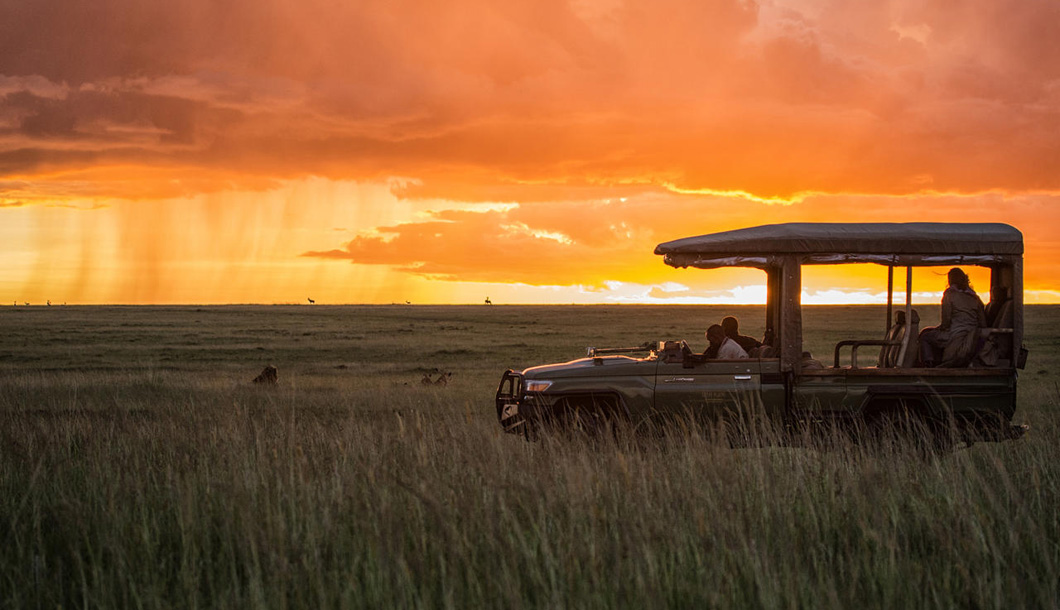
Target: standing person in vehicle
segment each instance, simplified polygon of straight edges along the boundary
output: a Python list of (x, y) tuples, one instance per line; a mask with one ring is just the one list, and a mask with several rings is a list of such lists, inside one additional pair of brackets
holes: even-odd
[(726, 336), (737, 343), (743, 350), (749, 354), (751, 350), (762, 346), (763, 343), (752, 337), (739, 334), (739, 323), (737, 318), (733, 316), (728, 316), (722, 319), (721, 324)]
[(959, 268), (952, 268), (948, 274), (949, 286), (944, 293), (941, 306), (941, 322), (939, 326), (925, 329), (921, 334), (921, 356), (926, 366), (953, 367), (962, 367), (967, 365), (975, 355), (978, 345), (979, 329), (987, 326), (984, 305), (970, 284), (967, 274)]
[(749, 357), (746, 351), (737, 343), (725, 335), (725, 332), (722, 326), (716, 324), (709, 327), (705, 334), (710, 345), (706, 353), (709, 357), (713, 357), (719, 359), (746, 359)]

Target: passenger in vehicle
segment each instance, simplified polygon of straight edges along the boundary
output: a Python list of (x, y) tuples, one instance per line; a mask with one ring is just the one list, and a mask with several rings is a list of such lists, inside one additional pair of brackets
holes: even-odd
[(726, 359), (745, 359), (749, 357), (747, 353), (741, 346), (726, 335), (722, 326), (716, 324), (709, 327), (705, 334), (709, 344), (706, 354), (709, 358)]
[(767, 328), (764, 333), (763, 338), (759, 347), (753, 351), (748, 351), (749, 357), (764, 359), (777, 357), (777, 352), (774, 347), (775, 333), (773, 329)]
[(821, 362), (813, 357), (811, 351), (803, 351), (801, 355), (801, 367), (804, 369), (821, 369), (825, 368)]
[(986, 326), (986, 319), (984, 305), (970, 284), (967, 274), (959, 268), (952, 268), (948, 274), (949, 286), (944, 293), (941, 306), (941, 323), (936, 327), (928, 327), (920, 334), (921, 356), (924, 366), (955, 367), (967, 366), (975, 354), (978, 347), (979, 329)]
[(727, 337), (738, 344), (744, 351), (750, 354), (751, 350), (761, 347), (763, 343), (752, 337), (739, 334), (739, 323), (737, 318), (733, 316), (727, 316), (721, 320), (721, 325)]

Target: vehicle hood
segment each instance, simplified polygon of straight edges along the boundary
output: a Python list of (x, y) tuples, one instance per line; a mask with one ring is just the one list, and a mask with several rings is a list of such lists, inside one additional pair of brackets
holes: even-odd
[(596, 358), (584, 358), (568, 362), (531, 367), (523, 371), (523, 375), (528, 379), (558, 379), (574, 377), (580, 377), (653, 374), (657, 365), (657, 359), (653, 358), (639, 359), (626, 356), (605, 356)]

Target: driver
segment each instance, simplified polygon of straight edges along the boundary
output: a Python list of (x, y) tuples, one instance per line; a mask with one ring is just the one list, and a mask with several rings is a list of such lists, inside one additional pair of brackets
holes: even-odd
[(706, 354), (708, 357), (720, 359), (746, 359), (749, 357), (747, 352), (737, 343), (727, 336), (722, 326), (716, 324), (709, 327), (705, 334), (709, 344)]
[(734, 341), (749, 354), (752, 349), (761, 347), (763, 343), (752, 337), (739, 334), (739, 322), (737, 318), (733, 316), (728, 316), (722, 319), (721, 324), (726, 336)]

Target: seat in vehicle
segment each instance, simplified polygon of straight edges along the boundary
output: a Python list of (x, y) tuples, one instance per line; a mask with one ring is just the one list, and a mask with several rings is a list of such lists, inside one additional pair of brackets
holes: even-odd
[[(884, 340), (892, 344), (882, 345), (877, 363), (878, 368), (906, 368), (915, 366), (919, 352), (919, 343), (918, 339), (920, 318), (917, 310), (911, 310), (912, 324), (906, 325), (906, 314), (905, 310), (898, 310), (896, 314), (895, 322), (888, 331)], [(910, 340), (903, 358), (899, 363), (903, 342), (908, 333), (910, 333)]]
[(1010, 298), (1004, 300), (996, 306), (993, 302), (986, 308), (987, 326), (993, 328), (1012, 328), (1013, 322), (1013, 300)]

